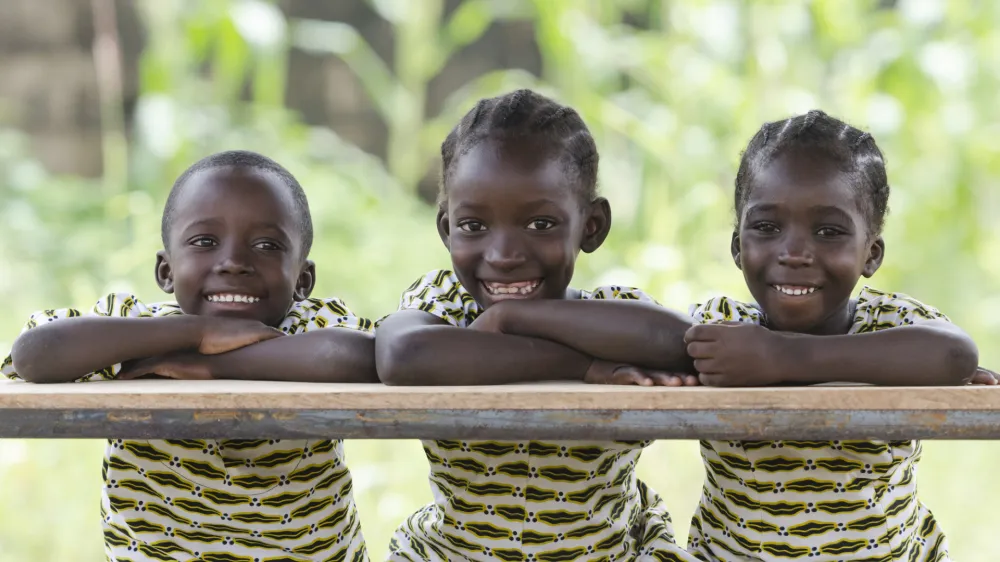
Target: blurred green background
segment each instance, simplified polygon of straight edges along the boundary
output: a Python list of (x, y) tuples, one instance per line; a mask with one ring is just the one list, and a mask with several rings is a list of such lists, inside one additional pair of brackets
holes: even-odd
[[(717, 292), (747, 296), (730, 254), (732, 183), (741, 148), (762, 123), (818, 107), (872, 132), (887, 155), (893, 195), (886, 234), (888, 260), (871, 284), (911, 294), (942, 309), (976, 337), (986, 366), (1000, 365), (1000, 258), (1000, 42), (1000, 3), (983, 0), (840, 0), (743, 2), (731, 0), (383, 0), (359, 1), (116, 0), (0, 2), (0, 70), (8, 77), (0, 91), (0, 345), (5, 354), (27, 315), (38, 308), (89, 305), (110, 290), (132, 290), (150, 302), (161, 298), (151, 276), (161, 207), (173, 179), (194, 160), (214, 151), (239, 148), (261, 151), (287, 166), (307, 189), (317, 230), (318, 294), (341, 296), (358, 312), (375, 318), (394, 309), (400, 291), (424, 271), (449, 264), (432, 223), (438, 145), (452, 125), (481, 97), (528, 85), (577, 108), (592, 128), (602, 155), (601, 188), (614, 207), (615, 225), (605, 248), (583, 259), (575, 283), (584, 288), (607, 282), (640, 286), (669, 306), (681, 308)], [(0, 441), (0, 561), (102, 561), (98, 514), (102, 441)], [(1000, 484), (989, 475), (1000, 462), (1000, 445), (988, 442), (931, 442), (920, 469), (921, 494), (950, 535), (953, 558), (967, 562), (996, 561), (992, 515), (1000, 497)], [(374, 560), (381, 559), (394, 526), (429, 498), (423, 454), (415, 441), (356, 441), (347, 445), (366, 537)], [(660, 442), (644, 455), (639, 471), (671, 504), (679, 540), (683, 540), (703, 476), (695, 442)], [(32, 27), (68, 17), (52, 4), (72, 5), (77, 19), (68, 24), (91, 82), (82, 95), (58, 86), (73, 75), (64, 67), (16, 57), (16, 37), (48, 37)], [(36, 102), (51, 93), (93, 126), (66, 150), (63, 135), (32, 129), (32, 117), (56, 119), (60, 113)], [(33, 70), (56, 84), (34, 94), (17, 77)]]

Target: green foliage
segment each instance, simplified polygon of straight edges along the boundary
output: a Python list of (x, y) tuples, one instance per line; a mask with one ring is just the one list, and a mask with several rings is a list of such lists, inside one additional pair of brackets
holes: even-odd
[[(584, 287), (607, 281), (644, 287), (669, 306), (683, 308), (713, 292), (746, 293), (729, 255), (732, 183), (741, 148), (762, 123), (818, 107), (871, 131), (888, 157), (893, 191), (886, 235), (889, 259), (871, 284), (909, 293), (942, 309), (980, 342), (983, 364), (997, 366), (1000, 356), (990, 342), (1000, 341), (1000, 232), (994, 218), (1000, 210), (1000, 104), (1000, 4), (973, 0), (817, 1), (657, 0), (468, 0), (446, 15), (443, 0), (371, 0), (377, 12), (395, 28), (393, 64), (383, 62), (355, 29), (342, 22), (288, 21), (274, 4), (257, 0), (137, 2), (149, 32), (140, 67), (141, 92), (126, 161), (110, 157), (104, 181), (51, 176), (30, 156), (19, 133), (0, 130), (0, 316), (0, 349), (7, 350), (26, 314), (43, 307), (92, 304), (103, 292), (126, 289), (156, 300), (151, 258), (159, 246), (159, 213), (174, 177), (195, 160), (213, 151), (235, 148), (258, 150), (286, 165), (306, 187), (314, 214), (320, 294), (342, 296), (361, 314), (377, 317), (394, 309), (399, 292), (422, 272), (449, 263), (432, 225), (434, 210), (414, 195), (445, 134), (476, 99), (527, 85), (576, 107), (592, 127), (602, 154), (601, 188), (614, 208), (615, 226), (605, 248), (583, 260), (577, 282)], [(95, 442), (0, 443), (0, 560), (100, 560), (97, 508), (100, 446)], [(390, 132), (386, 163), (350, 146), (329, 129), (309, 127), (284, 107), (289, 47), (340, 56), (356, 74)], [(970, 561), (988, 559), (988, 528), (961, 499), (973, 497), (981, 514), (1000, 492), (988, 479), (954, 478), (950, 458), (986, 472), (1000, 460), (1000, 449), (990, 444), (932, 444), (921, 474), (922, 490), (952, 537), (953, 556)], [(366, 535), (378, 560), (396, 523), (429, 497), (416, 443), (362, 442), (348, 444)], [(446, 69), (450, 58), (501, 19), (531, 20), (544, 63), (541, 77), (514, 70), (487, 71), (452, 93), (439, 116), (426, 114), (428, 83)], [(671, 503), (680, 537), (701, 485), (697, 451), (691, 443), (657, 445), (640, 468)], [(105, 136), (106, 150), (116, 154), (114, 131)]]

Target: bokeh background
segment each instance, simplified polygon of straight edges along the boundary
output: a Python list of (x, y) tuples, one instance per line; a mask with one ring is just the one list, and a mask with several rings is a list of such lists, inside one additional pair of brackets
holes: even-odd
[[(575, 283), (584, 288), (607, 282), (640, 286), (677, 309), (717, 292), (747, 296), (741, 277), (729, 258), (732, 183), (741, 148), (762, 123), (818, 107), (872, 132), (887, 155), (893, 192), (887, 230), (887, 260), (872, 285), (912, 294), (944, 311), (976, 337), (985, 366), (1000, 366), (1000, 102), (1000, 3), (986, 0), (374, 0), (0, 0), (0, 349), (4, 355), (32, 310), (70, 305), (87, 306), (111, 290), (133, 290), (151, 302), (161, 297), (151, 274), (162, 205), (173, 179), (194, 160), (215, 151), (239, 148), (261, 151), (287, 166), (306, 187), (317, 229), (318, 294), (342, 296), (358, 312), (375, 318), (393, 310), (400, 292), (422, 272), (449, 264), (432, 224), (439, 142), (478, 98), (520, 87), (534, 87), (578, 109), (592, 128), (602, 155), (600, 186), (615, 210), (614, 231), (603, 249), (583, 259)], [(102, 561), (98, 511), (102, 441), (0, 441), (0, 561)], [(920, 475), (922, 497), (949, 531), (954, 558), (968, 562), (998, 560), (994, 531), (1000, 484), (992, 472), (1000, 462), (1000, 444), (987, 442), (927, 442)], [(381, 558), (394, 525), (430, 498), (422, 452), (415, 441), (354, 441), (347, 445), (366, 537), (375, 561)], [(695, 442), (658, 442), (644, 455), (639, 472), (669, 500), (681, 541), (700, 489), (702, 473)]]

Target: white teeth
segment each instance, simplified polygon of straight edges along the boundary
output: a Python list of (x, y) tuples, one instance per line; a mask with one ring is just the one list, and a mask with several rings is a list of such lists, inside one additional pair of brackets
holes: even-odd
[(489, 283), (485, 283), (487, 290), (492, 294), (502, 295), (513, 294), (518, 294), (525, 295), (529, 294), (538, 287), (540, 281), (536, 281), (515, 283), (511, 284)]
[(798, 296), (814, 293), (817, 289), (816, 287), (802, 288), (796, 288), (785, 286), (781, 286), (775, 285), (774, 288), (778, 291), (782, 293), (787, 295)]
[(249, 304), (259, 302), (259, 298), (246, 295), (224, 294), (219, 295), (208, 295), (206, 298), (209, 302), (226, 303), (236, 302)]

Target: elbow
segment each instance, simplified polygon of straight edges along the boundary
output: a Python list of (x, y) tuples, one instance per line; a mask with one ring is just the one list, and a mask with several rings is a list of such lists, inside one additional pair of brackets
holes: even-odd
[(52, 370), (46, 368), (45, 361), (46, 354), (45, 350), (46, 346), (35, 333), (27, 332), (16, 340), (11, 351), (11, 357), (14, 369), (17, 377), (27, 382), (36, 383), (49, 383), (58, 382), (63, 379), (52, 376)]
[(964, 335), (953, 339), (948, 347), (945, 358), (945, 368), (941, 370), (947, 373), (946, 384), (955, 385), (963, 385), (970, 381), (978, 367), (979, 361), (979, 354), (978, 349), (972, 339)]
[(419, 335), (413, 329), (387, 337), (376, 338), (375, 349), (375, 364), (378, 377), (381, 383), (388, 386), (410, 386), (421, 385), (421, 378), (415, 368), (420, 362), (421, 345), (419, 341)]

